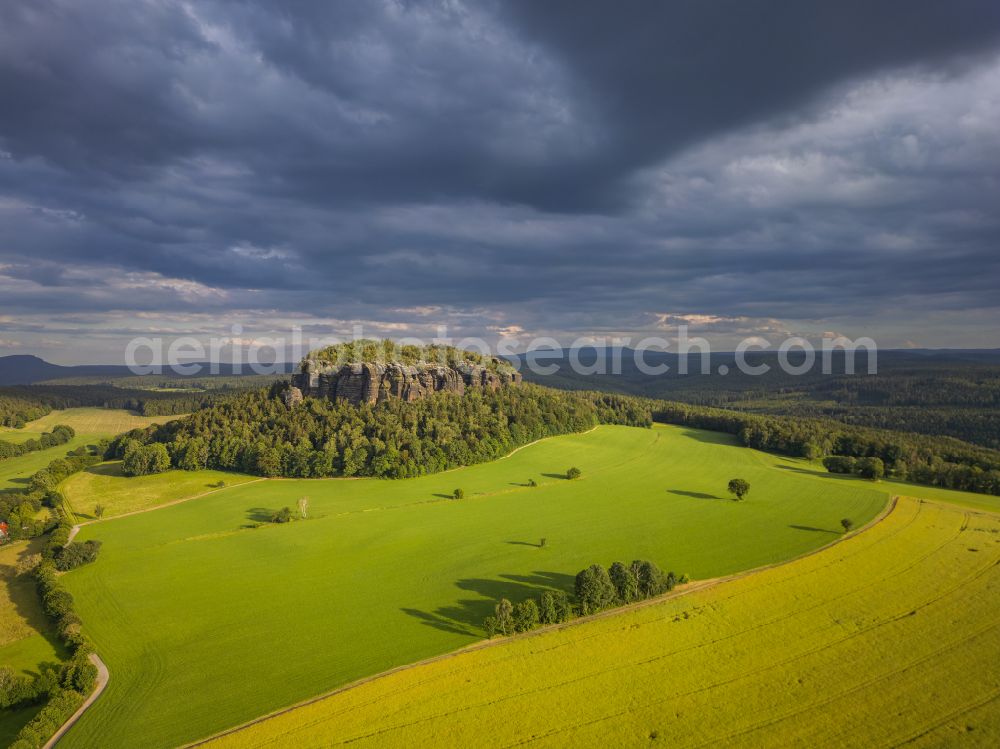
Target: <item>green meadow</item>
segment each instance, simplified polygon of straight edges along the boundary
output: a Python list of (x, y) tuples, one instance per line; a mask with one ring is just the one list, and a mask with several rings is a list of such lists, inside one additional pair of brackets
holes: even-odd
[(209, 744), (214, 749), (260, 749), (279, 745), (307, 749), (336, 746), (409, 749), (418, 746), (537, 747), (597, 746), (736, 747), (995, 747), (1000, 745), (1000, 690), (995, 661), (1000, 644), (995, 598), (1000, 581), (1000, 515), (972, 512), (953, 505), (902, 498), (883, 521), (813, 555), (701, 588), (697, 586), (652, 603), (516, 637), (391, 673), (228, 734)]
[[(366, 676), (474, 643), (483, 637), (481, 622), (501, 595), (517, 602), (547, 588), (571, 589), (574, 574), (587, 564), (646, 558), (701, 580), (800, 556), (840, 538), (840, 518), (849, 517), (860, 527), (887, 504), (887, 488), (859, 480), (829, 478), (809, 463), (772, 457), (736, 446), (728, 436), (678, 427), (634, 428), (605, 426), (587, 433), (544, 440), (499, 461), (410, 480), (270, 480), (228, 488), (193, 501), (84, 526), (78, 539), (100, 539), (104, 544), (99, 561), (66, 574), (64, 581), (75, 596), (79, 614), (113, 675), (106, 691), (60, 745), (175, 747)], [(308, 518), (281, 525), (267, 523), (272, 512), (308, 496)], [(733, 477), (747, 478), (753, 488), (744, 503), (730, 500), (725, 485)], [(569, 482), (563, 475), (571, 465), (582, 469), (582, 478)], [(464, 500), (450, 499), (456, 487), (464, 490)]]

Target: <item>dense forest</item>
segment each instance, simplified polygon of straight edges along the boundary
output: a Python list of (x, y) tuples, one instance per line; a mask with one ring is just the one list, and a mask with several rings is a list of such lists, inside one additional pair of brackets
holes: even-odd
[(290, 410), (277, 395), (281, 385), (266, 391), (259, 391), (222, 402), (184, 419), (122, 435), (112, 443), (112, 457), (124, 457), (132, 441), (166, 443), (173, 466), (192, 469), (205, 467), (244, 471), (266, 476), (366, 476), (404, 478), (495, 459), (522, 445), (547, 436), (582, 431), (602, 422), (650, 426), (649, 411), (633, 400), (617, 396), (565, 392), (531, 386), (469, 391), (464, 396), (441, 392), (411, 404), (393, 399), (374, 405), (352, 405), (311, 398)]

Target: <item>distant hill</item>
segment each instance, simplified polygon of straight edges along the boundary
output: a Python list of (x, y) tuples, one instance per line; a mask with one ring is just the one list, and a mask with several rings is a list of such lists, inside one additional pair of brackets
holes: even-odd
[[(30, 385), (36, 383), (85, 377), (100, 377), (111, 379), (136, 376), (129, 368), (123, 365), (83, 365), (65, 366), (53, 364), (33, 355), (12, 355), (0, 357), (0, 386), (19, 385)], [(234, 376), (233, 366), (229, 364), (219, 364), (218, 369), (220, 376)], [(189, 376), (202, 377), (210, 376), (208, 363), (203, 363), (201, 372)], [(282, 369), (285, 373), (292, 372), (294, 364), (282, 364)], [(184, 377), (185, 375), (171, 372), (168, 368), (164, 368), (164, 373), (176, 377)], [(254, 374), (244, 366), (242, 374)]]
[(92, 365), (64, 366), (53, 364), (33, 355), (12, 355), (0, 357), (0, 385), (25, 385), (47, 380), (81, 376), (119, 376), (132, 375), (126, 366)]

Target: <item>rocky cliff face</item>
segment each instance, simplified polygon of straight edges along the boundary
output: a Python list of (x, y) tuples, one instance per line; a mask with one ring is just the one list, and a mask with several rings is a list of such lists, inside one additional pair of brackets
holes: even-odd
[(482, 365), (464, 362), (451, 366), (429, 363), (406, 364), (398, 363), (356, 363), (337, 365), (315, 359), (305, 359), (301, 365), (300, 372), (292, 375), (291, 387), (284, 393), (285, 403), (291, 406), (300, 401), (303, 396), (324, 397), (339, 402), (374, 404), (392, 398), (411, 402), (438, 391), (453, 392), (461, 395), (470, 387), (494, 390), (506, 384), (518, 385), (521, 381), (521, 374), (513, 371), (494, 371)]

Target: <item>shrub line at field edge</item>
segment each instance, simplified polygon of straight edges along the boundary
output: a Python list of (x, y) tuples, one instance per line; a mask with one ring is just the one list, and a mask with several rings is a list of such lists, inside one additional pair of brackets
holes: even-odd
[[(567, 622), (541, 626), (529, 631), (480, 641), (449, 652), (393, 668), (358, 680), (203, 738), (183, 745), (181, 749), (193, 749), (207, 744), (221, 737), (236, 733), (249, 727), (313, 704), (371, 682), (406, 670), (452, 658), (463, 654), (501, 645), (517, 639), (524, 639), (625, 613), (639, 610), (725, 583), (730, 582), (802, 560), (826, 550), (846, 540), (869, 530), (882, 521), (896, 508), (899, 495), (892, 495), (882, 510), (867, 524), (844, 534), (822, 546), (792, 558), (724, 576), (693, 581), (657, 597), (605, 610), (594, 614), (577, 617)], [(922, 502), (929, 500), (917, 499)]]

